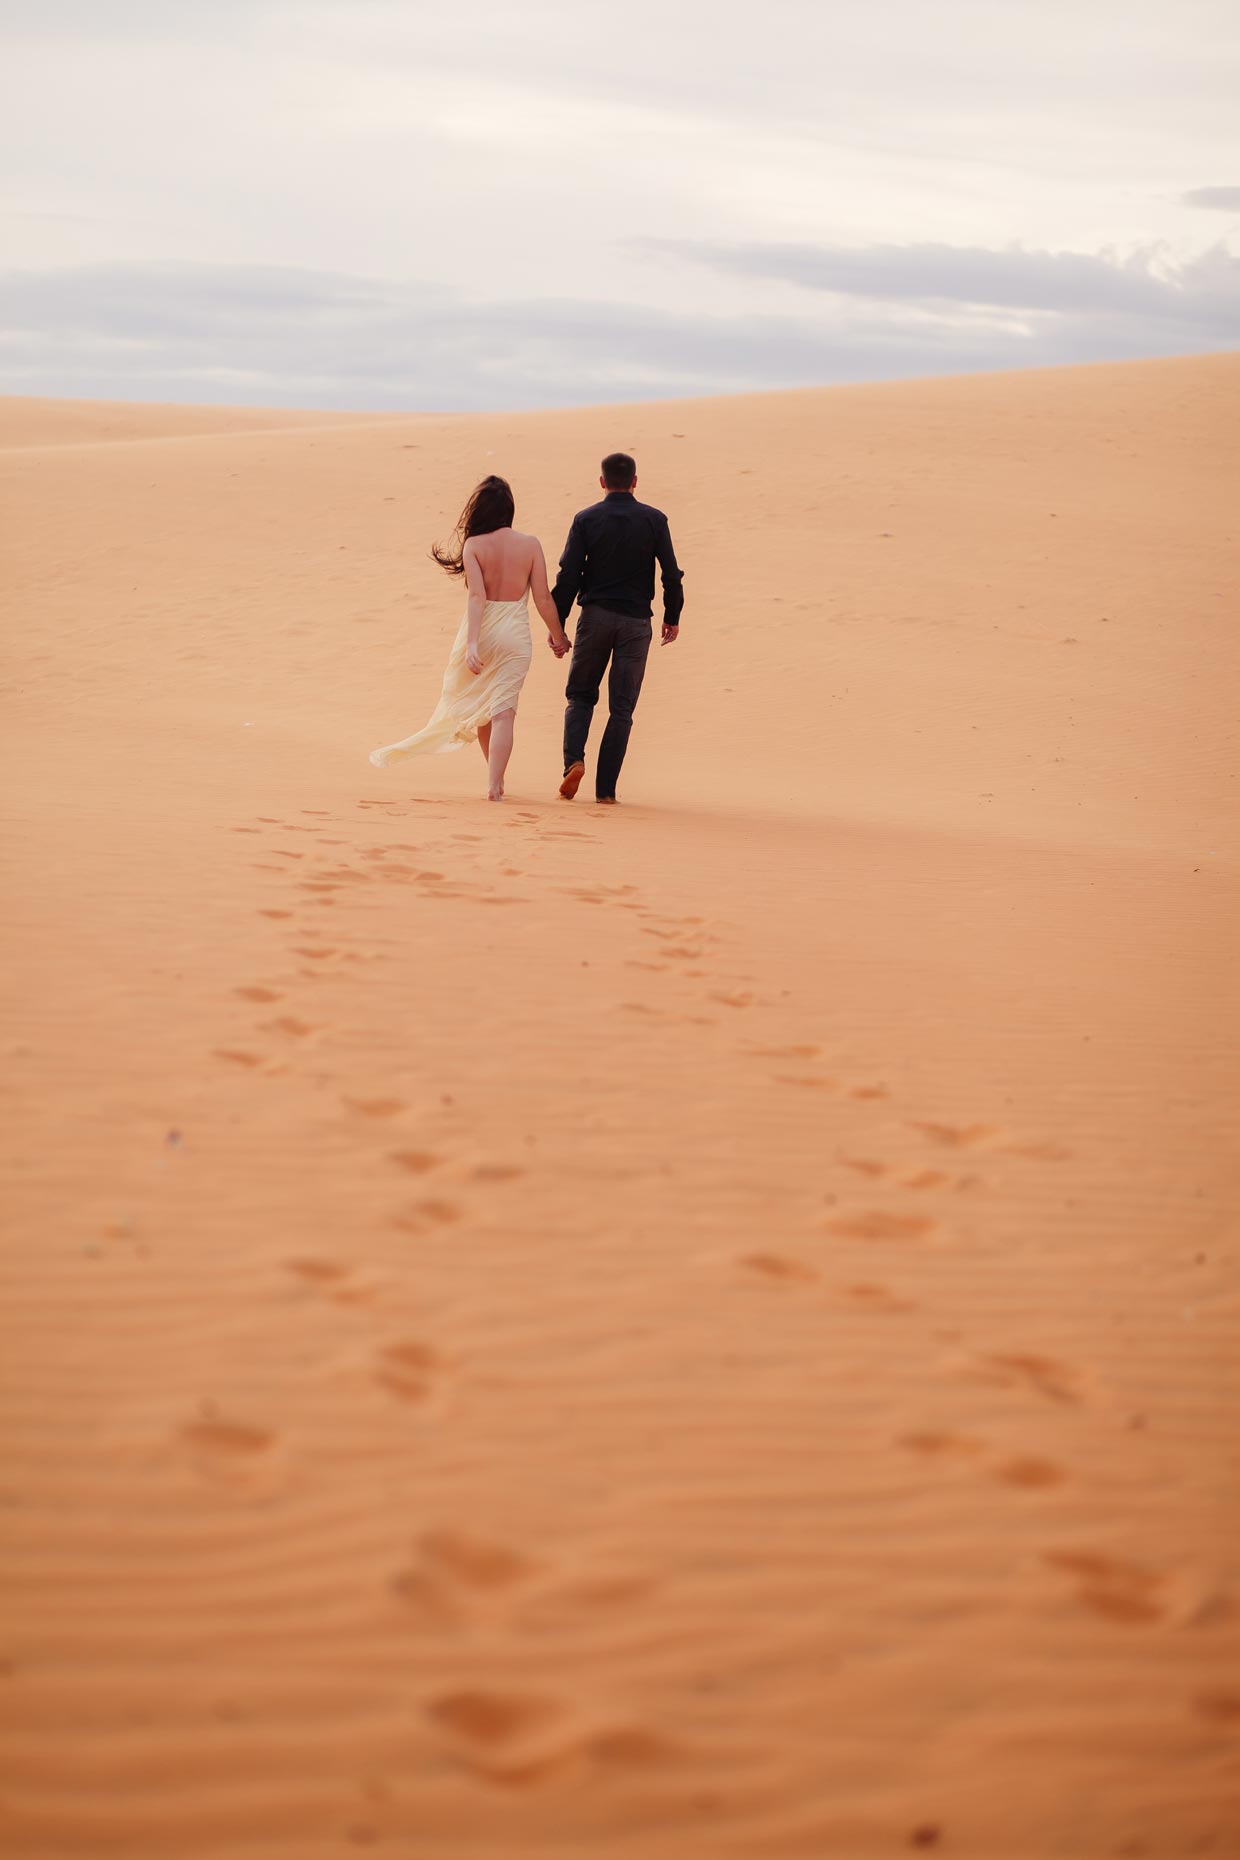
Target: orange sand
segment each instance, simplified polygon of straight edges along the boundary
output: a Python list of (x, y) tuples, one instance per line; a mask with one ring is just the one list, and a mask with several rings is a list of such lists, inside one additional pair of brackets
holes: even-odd
[[(11, 647), (8, 791), (17, 795), (8, 917), (3, 1539), (4, 1851), (15, 1860), (336, 1860), (361, 1850), (420, 1860), (865, 1860), (925, 1848), (975, 1860), (1228, 1855), (1240, 1850), (1240, 1611), (1234, 1117), (1236, 841), (1234, 487), (1240, 356), (621, 409), (487, 418), (306, 416), (10, 402), (1, 411)], [(668, 508), (688, 578), (684, 640), (653, 658), (617, 810), (556, 800), (562, 671), (538, 644), (503, 808), (485, 804), (477, 752), (374, 772), (364, 758), (429, 714), (461, 599), (425, 557), (482, 471), (502, 469), (551, 555), (611, 446), (638, 453), (643, 494)]]

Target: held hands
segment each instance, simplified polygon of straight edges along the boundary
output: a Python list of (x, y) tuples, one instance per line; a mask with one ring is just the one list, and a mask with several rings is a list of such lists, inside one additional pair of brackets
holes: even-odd
[(471, 642), (467, 645), (466, 662), (469, 671), (476, 676), (480, 675), (483, 669), (483, 662), (480, 657), (476, 643)]
[(566, 656), (571, 649), (572, 642), (562, 630), (558, 636), (549, 634), (547, 644), (558, 660)]

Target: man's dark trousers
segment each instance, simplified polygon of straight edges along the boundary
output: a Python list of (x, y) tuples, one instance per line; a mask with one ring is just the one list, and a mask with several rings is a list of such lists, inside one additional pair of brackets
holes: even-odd
[(610, 658), (608, 681), (609, 718), (600, 748), (596, 772), (596, 797), (606, 799), (614, 797), (630, 734), (634, 711), (639, 697), (652, 638), (652, 620), (637, 618), (596, 605), (585, 605), (579, 611), (566, 693), (568, 701), (565, 715), (564, 760), (566, 769), (576, 762), (584, 762), (587, 739), (602, 680)]

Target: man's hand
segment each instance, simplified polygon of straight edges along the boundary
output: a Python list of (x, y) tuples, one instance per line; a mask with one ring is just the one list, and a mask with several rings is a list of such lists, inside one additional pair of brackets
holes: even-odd
[(662, 635), (661, 644), (665, 646), (676, 642), (679, 636), (679, 626), (664, 624), (662, 628)]
[(571, 639), (566, 635), (562, 635), (558, 640), (552, 636), (548, 635), (547, 644), (559, 661), (570, 652), (572, 645)]

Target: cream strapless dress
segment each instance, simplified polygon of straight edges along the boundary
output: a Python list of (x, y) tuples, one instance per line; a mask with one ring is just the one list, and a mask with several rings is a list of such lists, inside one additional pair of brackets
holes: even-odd
[(487, 601), (482, 619), (478, 650), (484, 666), (480, 675), (472, 675), (466, 663), (468, 616), (463, 617), (451, 651), (438, 704), (423, 729), (403, 740), (371, 751), (369, 761), (380, 768), (414, 754), (452, 751), (476, 739), (479, 729), (500, 712), (516, 708), (532, 655), (527, 593), (514, 601)]

